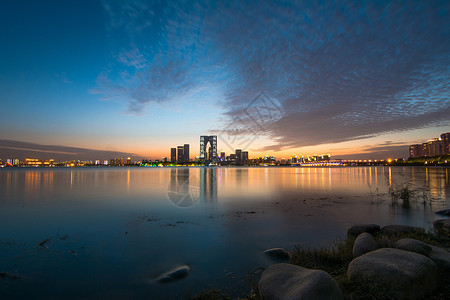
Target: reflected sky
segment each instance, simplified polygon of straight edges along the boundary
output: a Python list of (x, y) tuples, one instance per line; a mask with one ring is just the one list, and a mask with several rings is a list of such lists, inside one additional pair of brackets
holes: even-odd
[[(44, 298), (132, 298), (136, 299), (183, 298), (189, 290), (194, 293), (207, 287), (229, 288), (231, 294), (238, 296), (247, 289), (247, 273), (273, 263), (261, 254), (266, 248), (279, 247), (290, 249), (295, 245), (317, 246), (328, 245), (336, 239), (344, 236), (347, 228), (357, 223), (406, 224), (428, 227), (438, 217), (434, 211), (450, 206), (450, 189), (448, 168), (400, 167), (313, 168), (106, 168), (0, 169), (0, 261), (1, 271), (22, 276), (21, 280), (0, 280), (0, 294), (13, 299), (40, 296)], [(399, 205), (393, 206), (387, 194), (388, 186), (401, 186), (405, 184), (417, 190), (426, 189), (432, 199), (431, 205), (423, 205), (418, 201), (406, 210)], [(172, 268), (184, 264), (191, 266), (191, 273), (185, 279), (169, 284), (155, 284), (154, 278)]]

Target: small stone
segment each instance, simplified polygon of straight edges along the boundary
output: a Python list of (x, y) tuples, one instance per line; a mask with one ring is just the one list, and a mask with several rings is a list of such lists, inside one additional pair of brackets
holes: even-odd
[(190, 270), (189, 266), (185, 265), (181, 266), (180, 266), (161, 275), (156, 279), (156, 281), (164, 283), (174, 281), (180, 279), (181, 279), (187, 276)]
[(356, 257), (355, 258), (371, 251), (377, 250), (379, 248), (378, 244), (375, 240), (372, 235), (366, 232), (359, 234), (354, 243), (353, 250), (353, 257)]
[(262, 275), (258, 285), (260, 294), (263, 299), (300, 299), (333, 300), (343, 299), (342, 293), (336, 281), (326, 272), (319, 270), (313, 270), (290, 264), (282, 263), (272, 265), (265, 270)]
[(348, 235), (351, 235), (356, 237), (362, 233), (366, 232), (371, 234), (375, 234), (380, 231), (380, 226), (376, 224), (359, 224), (361, 225), (356, 225), (348, 229), (347, 232)]
[(381, 232), (385, 234), (391, 235), (395, 235), (412, 233), (418, 231), (423, 231), (423, 229), (421, 228), (405, 225), (388, 225), (381, 228)]
[(290, 256), (289, 252), (283, 248), (274, 248), (266, 250), (265, 249), (264, 253), (269, 256), (276, 259), (282, 259), (289, 260)]
[(388, 294), (382, 296), (385, 298), (394, 299), (421, 299), (426, 295), (432, 292), (436, 287), (438, 279), (438, 271), (434, 262), (426, 256), (415, 253), (397, 249), (383, 248), (365, 254), (352, 260), (348, 266), (347, 275), (351, 281), (359, 281), (369, 289), (377, 291), (384, 291)]

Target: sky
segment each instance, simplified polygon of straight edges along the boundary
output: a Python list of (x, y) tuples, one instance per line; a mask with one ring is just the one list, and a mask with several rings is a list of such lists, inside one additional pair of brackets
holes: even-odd
[(131, 153), (153, 159), (170, 155), (170, 148), (185, 144), (191, 144), (191, 158), (199, 154), (199, 136), (218, 135), (218, 149), (228, 154), (239, 148), (249, 151), (249, 156), (272, 155), (279, 157), (328, 153), (334, 157), (368, 159), (408, 157), (408, 145), (423, 142), (450, 130), (450, 1), (118, 1), (48, 1), (17, 1), (2, 1), (0, 12), (0, 109), (0, 139), (4, 148), (6, 141)]

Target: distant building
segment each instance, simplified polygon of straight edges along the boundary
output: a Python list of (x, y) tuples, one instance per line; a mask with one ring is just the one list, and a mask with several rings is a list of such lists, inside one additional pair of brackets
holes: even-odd
[(236, 156), (236, 165), (242, 165), (242, 150), (240, 149), (236, 149), (235, 158)]
[(190, 159), (190, 155), (189, 146), (190, 148), (189, 144), (184, 144), (184, 161), (185, 163), (189, 163)]
[(242, 154), (242, 163), (244, 164), (248, 164), (249, 160), (248, 155), (248, 151), (243, 151)]
[(220, 161), (222, 161), (222, 162), (226, 160), (226, 157), (225, 152), (221, 152), (220, 157)]
[(444, 133), (440, 135), (440, 138), (434, 138), (427, 141), (421, 144), (415, 144), (409, 146), (409, 154), (411, 158), (426, 157), (440, 156), (445, 155), (450, 155), (450, 133)]
[(175, 148), (171, 148), (171, 154), (170, 158), (171, 156), (170, 161), (172, 163), (176, 163), (177, 161), (177, 152), (176, 154), (177, 149)]
[(128, 157), (126, 163), (127, 165), (131, 165), (131, 159), (132, 158)]
[(177, 149), (177, 162), (180, 163), (184, 163), (184, 147), (182, 146), (178, 146)]
[[(200, 136), (200, 160), (204, 162), (209, 162), (216, 163), (217, 161), (217, 136)], [(208, 147), (209, 144), (209, 149)]]

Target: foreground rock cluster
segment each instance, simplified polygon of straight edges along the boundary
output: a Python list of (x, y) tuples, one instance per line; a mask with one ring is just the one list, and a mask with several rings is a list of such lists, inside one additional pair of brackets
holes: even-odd
[[(387, 295), (391, 299), (422, 299), (436, 289), (441, 277), (450, 275), (450, 253), (445, 250), (412, 238), (405, 238), (397, 240), (391, 248), (381, 248), (373, 236), (380, 233), (389, 236), (397, 236), (423, 230), (415, 227), (400, 225), (391, 225), (380, 228), (377, 224), (356, 225), (348, 230), (348, 235), (356, 237), (353, 247), (353, 258), (347, 267), (347, 278), (352, 282), (357, 282), (363, 286)], [(270, 266), (263, 273), (258, 285), (260, 294), (263, 299), (344, 299), (338, 284), (329, 274), (323, 271), (310, 269), (286, 263), (278, 263)], [(450, 227), (450, 219), (443, 219), (433, 223), (437, 230), (449, 231)], [(276, 248), (276, 254), (285, 253), (281, 249)]]

